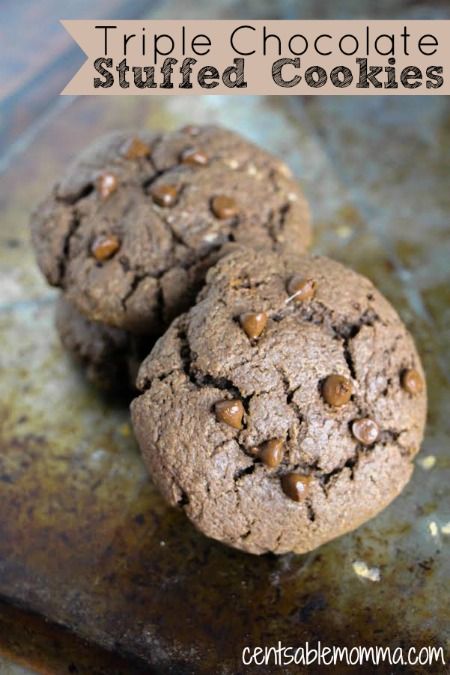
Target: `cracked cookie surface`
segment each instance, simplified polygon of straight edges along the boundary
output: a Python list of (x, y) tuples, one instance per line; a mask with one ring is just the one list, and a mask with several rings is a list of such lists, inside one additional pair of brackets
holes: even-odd
[(310, 240), (309, 212), (303, 194), (284, 163), (231, 131), (211, 126), (185, 128), (177, 132), (156, 135), (145, 132), (114, 132), (101, 139), (78, 157), (32, 217), (32, 235), (39, 265), (50, 283), (63, 289), (67, 298), (88, 319), (125, 329), (135, 334), (160, 335), (173, 318), (190, 307), (209, 267), (218, 260), (222, 246), (231, 242), (269, 250), (305, 250)]
[[(328, 258), (309, 256), (291, 257), (241, 250), (227, 256), (208, 272), (206, 284), (193, 308), (176, 319), (141, 366), (137, 384), (143, 393), (132, 402), (132, 422), (146, 463), (155, 483), (171, 504), (179, 504), (200, 531), (229, 545), (254, 553), (306, 552), (335, 537), (355, 528), (389, 505), (408, 481), (413, 469), (412, 460), (419, 448), (425, 423), (426, 398), (424, 374), (412, 338), (390, 304), (367, 279)], [(246, 330), (249, 315), (266, 318), (250, 324), (258, 327), (258, 336)], [(412, 380), (419, 385), (412, 394), (404, 384)]]

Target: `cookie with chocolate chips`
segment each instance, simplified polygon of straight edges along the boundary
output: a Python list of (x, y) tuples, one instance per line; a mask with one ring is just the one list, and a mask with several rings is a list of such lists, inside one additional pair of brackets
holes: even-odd
[(155, 483), (171, 505), (179, 504), (200, 531), (229, 545), (253, 553), (306, 552), (331, 539), (352, 530), (382, 510), (399, 494), (411, 476), (414, 456), (419, 449), (425, 424), (426, 396), (424, 373), (412, 339), (394, 309), (366, 278), (325, 257), (290, 256), (242, 250), (231, 253), (210, 270), (196, 305), (174, 321), (139, 369), (138, 386), (142, 394), (132, 402), (132, 422), (146, 463)]
[(116, 132), (105, 136), (81, 154), (68, 169), (32, 217), (33, 241), (39, 264), (50, 284), (63, 288), (66, 297), (87, 319), (123, 329), (133, 334), (160, 335), (173, 318), (190, 307), (209, 267), (218, 259), (222, 246), (231, 242), (269, 250), (306, 250), (310, 237), (308, 208), (300, 188), (283, 162), (233, 132), (213, 126), (190, 127), (171, 133), (157, 135), (144, 132)]
[(101, 389), (106, 391), (130, 395), (135, 388), (135, 382), (138, 369), (143, 357), (152, 346), (153, 342), (140, 336), (133, 336), (124, 330), (101, 323), (88, 320), (62, 295), (58, 299), (56, 306), (55, 319), (57, 331), (64, 347), (75, 360), (82, 365), (88, 380)]

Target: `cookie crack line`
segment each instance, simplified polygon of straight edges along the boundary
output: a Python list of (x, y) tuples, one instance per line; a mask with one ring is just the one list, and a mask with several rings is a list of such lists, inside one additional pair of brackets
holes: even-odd
[(69, 228), (64, 238), (61, 256), (58, 262), (58, 269), (59, 283), (64, 286), (70, 252), (71, 241), (81, 226), (81, 220), (78, 213), (72, 209), (72, 216)]
[(134, 273), (133, 277), (131, 281), (130, 286), (128, 290), (121, 299), (122, 310), (126, 313), (128, 310), (127, 304), (132, 296), (136, 291), (142, 281), (146, 280), (148, 278), (153, 278), (159, 281), (158, 277), (154, 277), (154, 276), (147, 273), (140, 274)]
[[(125, 313), (127, 310), (127, 303), (135, 292), (141, 282), (147, 279), (153, 279), (158, 282), (158, 296), (161, 292), (161, 297), (164, 305), (164, 297), (162, 293), (161, 280), (170, 270), (176, 267), (174, 260), (166, 265), (163, 269), (157, 272), (138, 272), (135, 268), (130, 267), (119, 258), (119, 262), (125, 273), (132, 272), (134, 276), (131, 282), (129, 289), (121, 299), (122, 308)], [(222, 247), (222, 243), (211, 246), (202, 256), (197, 256), (197, 258), (188, 263), (181, 263), (177, 266), (188, 273), (193, 268), (200, 264), (211, 255), (218, 251)], [(163, 316), (165, 307), (163, 307), (163, 312), (159, 311), (159, 319)], [(167, 323), (164, 319), (163, 324)]]
[(349, 371), (350, 375), (352, 379), (357, 380), (356, 368), (350, 349), (350, 343), (352, 339), (351, 337), (343, 337), (342, 340), (343, 355)]
[(253, 463), (251, 465), (234, 473), (233, 478), (233, 487), (231, 488), (234, 492), (238, 503), (237, 506), (238, 511), (243, 512), (246, 522), (246, 530), (242, 533), (238, 533), (234, 539), (236, 541), (245, 541), (252, 533), (253, 527), (257, 519), (256, 515), (252, 516), (242, 511), (241, 506), (241, 495), (239, 482), (243, 475), (248, 475), (254, 472), (256, 467)]
[(295, 294), (285, 301), (284, 306), (270, 313), (271, 318), (278, 322), (293, 314), (305, 322), (324, 327), (328, 329), (329, 333), (332, 337), (336, 337), (348, 342), (358, 334), (362, 327), (366, 325), (372, 326), (377, 322), (383, 323), (377, 313), (371, 308), (364, 310), (357, 321), (349, 322), (344, 319), (338, 323), (333, 319), (334, 312), (320, 301), (314, 300), (307, 304), (300, 303), (292, 304)]
[(243, 403), (248, 413), (248, 403), (249, 397), (244, 397), (238, 387), (230, 380), (224, 377), (215, 377), (194, 367), (193, 363), (196, 359), (193, 356), (187, 331), (183, 329), (178, 332), (178, 338), (180, 341), (180, 353), (182, 364), (182, 370), (188, 379), (195, 387), (200, 389), (206, 387), (213, 388), (230, 393), (232, 397), (238, 397)]
[(276, 209), (272, 209), (269, 213), (267, 218), (264, 224), (266, 228), (273, 245), (271, 250), (275, 250), (279, 243), (279, 234), (283, 231), (287, 216), (291, 208), (290, 202), (286, 202)]
[(55, 194), (55, 201), (69, 206), (73, 207), (81, 201), (90, 195), (95, 189), (94, 184), (91, 180), (79, 190), (75, 195), (71, 196), (60, 196), (57, 194)]
[[(250, 475), (255, 472), (256, 466), (254, 462), (249, 465), (245, 467), (238, 469), (234, 472), (233, 479), (235, 483), (238, 483), (243, 476)], [(240, 446), (240, 447), (242, 451), (242, 447)]]

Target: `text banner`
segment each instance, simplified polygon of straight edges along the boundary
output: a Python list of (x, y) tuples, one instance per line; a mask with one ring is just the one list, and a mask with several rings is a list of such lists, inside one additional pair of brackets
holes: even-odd
[(180, 21), (166, 20), (69, 20), (61, 22), (87, 56), (87, 60), (65, 88), (63, 94), (129, 95), (162, 94), (228, 94), (281, 95), (290, 94), (424, 95), (449, 94), (448, 70), (450, 66), (450, 21), (430, 20), (392, 21), (263, 21), (205, 20)]

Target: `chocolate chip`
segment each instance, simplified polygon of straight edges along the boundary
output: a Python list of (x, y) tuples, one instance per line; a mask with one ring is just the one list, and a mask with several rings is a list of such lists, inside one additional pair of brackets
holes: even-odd
[(113, 174), (109, 173), (103, 173), (97, 177), (96, 184), (96, 189), (101, 198), (105, 199), (111, 195), (117, 189), (118, 185), (117, 178)]
[(332, 406), (337, 407), (344, 405), (350, 400), (352, 393), (352, 382), (346, 377), (336, 374), (332, 374), (327, 377), (324, 382), (322, 388), (322, 394), (325, 401)]
[(357, 420), (353, 421), (352, 426), (352, 432), (354, 436), (358, 441), (364, 445), (371, 445), (376, 442), (379, 435), (379, 428), (376, 422), (369, 418), (362, 418)]
[(123, 153), (126, 159), (134, 159), (143, 158), (149, 156), (151, 152), (150, 146), (137, 137), (135, 137), (126, 142), (123, 149)]
[(238, 212), (237, 204), (233, 198), (224, 195), (220, 195), (214, 197), (211, 202), (211, 208), (215, 216), (220, 219), (223, 220), (232, 218), (236, 216)]
[(200, 166), (206, 166), (209, 160), (207, 155), (203, 151), (192, 148), (188, 148), (182, 152), (180, 158), (182, 163), (191, 165)]
[(165, 207), (172, 207), (176, 202), (178, 194), (178, 190), (174, 185), (164, 184), (160, 184), (152, 187), (150, 192), (152, 197), (153, 201), (160, 206)]
[(91, 251), (96, 260), (100, 262), (110, 259), (120, 248), (120, 241), (116, 235), (102, 235), (95, 239), (91, 247)]
[(316, 282), (312, 279), (306, 279), (297, 275), (290, 280), (288, 286), (288, 294), (294, 297), (290, 298), (296, 302), (303, 302), (311, 300), (315, 296), (316, 288)]
[(215, 404), (215, 412), (217, 420), (226, 424), (236, 429), (242, 429), (242, 421), (244, 413), (244, 408), (242, 402), (238, 399), (233, 399), (231, 400), (226, 400), (220, 401)]
[(297, 473), (290, 473), (281, 477), (281, 485), (284, 492), (289, 498), (295, 501), (301, 501), (307, 497), (309, 492), (309, 486), (312, 480), (310, 476)]
[(262, 333), (266, 327), (268, 318), (266, 312), (252, 313), (247, 312), (240, 315), (239, 319), (241, 326), (246, 334), (251, 339), (255, 339), (259, 337)]
[(421, 393), (424, 387), (423, 380), (421, 376), (417, 370), (413, 369), (408, 369), (402, 372), (401, 379), (401, 383), (404, 390), (413, 395), (417, 395)]
[(284, 452), (284, 443), (282, 439), (271, 439), (262, 444), (259, 449), (258, 455), (262, 462), (267, 466), (271, 468), (276, 468), (281, 462), (283, 458)]

